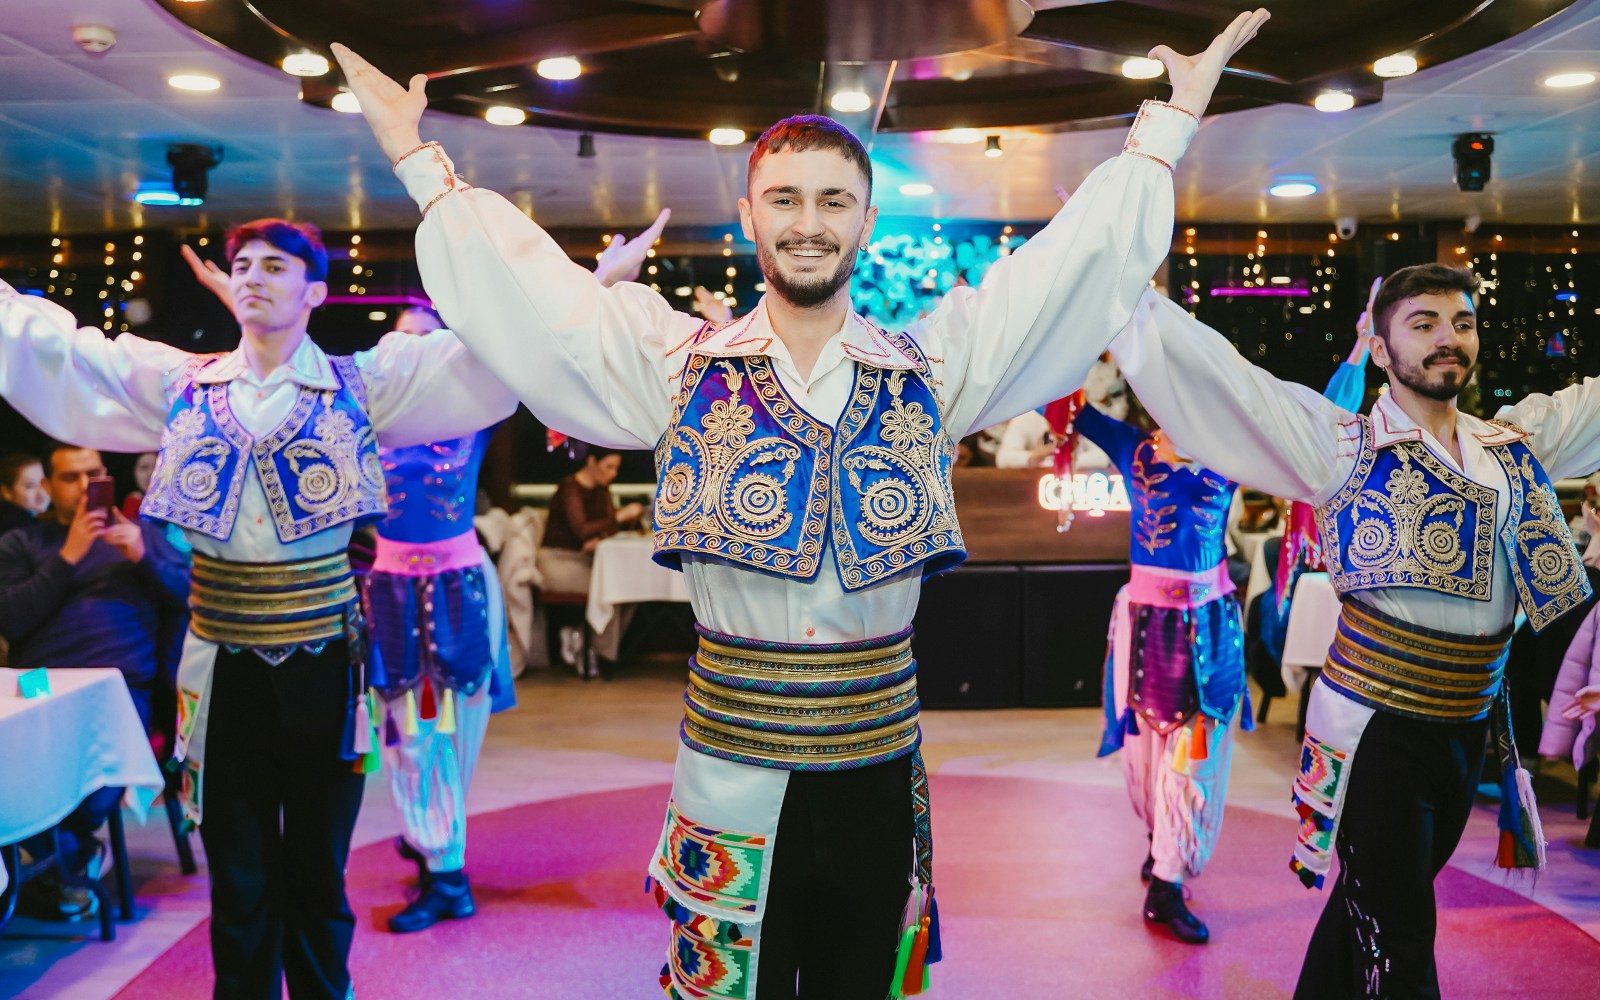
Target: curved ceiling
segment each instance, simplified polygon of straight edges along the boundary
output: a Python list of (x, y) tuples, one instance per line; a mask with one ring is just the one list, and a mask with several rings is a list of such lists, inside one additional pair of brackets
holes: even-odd
[[(832, 113), (863, 134), (975, 128), (1075, 129), (1109, 124), (1127, 116), (1140, 98), (1166, 93), (1163, 80), (1133, 81), (1121, 75), (1122, 62), (1162, 42), (1184, 52), (1198, 51), (1240, 8), (1235, 0), (700, 0), (203, 0), (156, 0), (168, 12), (203, 36), (273, 67), (297, 50), (326, 53), (332, 41), (347, 43), (397, 79), (427, 73), (432, 109), (474, 117), (499, 104), (523, 109), (529, 126), (669, 137), (704, 137), (713, 128), (738, 128), (752, 135), (786, 114)], [(1358, 106), (1382, 100), (1383, 82), (1370, 71), (1375, 59), (1398, 52), (1413, 53), (1423, 67), (1437, 65), (1509, 38), (1570, 5), (1571, 0), (1444, 0), (1395, 5), (1392, 0), (1277, 0), (1272, 21), (1238, 58), (1216, 93), (1211, 110), (1221, 112), (1279, 104), (1308, 104), (1324, 89), (1349, 91)], [(327, 105), (341, 86), (336, 68), (302, 83), (302, 101)], [(575, 80), (545, 80), (533, 68), (541, 58), (577, 57), (584, 72)], [(842, 114), (827, 105), (840, 89), (862, 90), (871, 101), (864, 110)]]

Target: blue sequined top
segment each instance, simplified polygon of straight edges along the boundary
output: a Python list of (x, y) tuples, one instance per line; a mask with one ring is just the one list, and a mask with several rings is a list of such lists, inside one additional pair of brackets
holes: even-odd
[(1086, 405), (1076, 418), (1076, 429), (1106, 452), (1123, 475), (1131, 506), (1130, 561), (1136, 565), (1195, 572), (1212, 570), (1226, 559), (1225, 535), (1229, 510), (1236, 484), (1210, 469), (1188, 464), (1173, 466), (1157, 459), (1153, 436)]
[(469, 437), (396, 449), (382, 448), (380, 455), (388, 492), (389, 510), (387, 517), (377, 525), (377, 533), (386, 540), (409, 543), (439, 542), (472, 531), (478, 479), (483, 454), (495, 428), (486, 428)]

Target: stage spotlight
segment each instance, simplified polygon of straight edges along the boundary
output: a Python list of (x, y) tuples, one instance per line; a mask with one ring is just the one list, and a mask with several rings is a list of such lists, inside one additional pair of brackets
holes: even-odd
[(222, 161), (224, 150), (221, 146), (208, 146), (196, 144), (175, 144), (168, 147), (167, 162), (172, 168), (172, 188), (183, 204), (194, 205), (201, 204), (208, 193), (208, 172)]
[(1455, 164), (1456, 182), (1459, 189), (1464, 192), (1482, 191), (1491, 177), (1491, 156), (1494, 150), (1494, 141), (1491, 135), (1483, 133), (1469, 133), (1459, 135), (1455, 138), (1452, 149)]

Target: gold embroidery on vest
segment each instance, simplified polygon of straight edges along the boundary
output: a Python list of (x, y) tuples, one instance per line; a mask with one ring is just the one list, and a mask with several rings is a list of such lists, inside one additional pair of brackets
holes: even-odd
[(219, 479), (220, 470), (230, 450), (227, 442), (205, 433), (206, 421), (202, 409), (196, 404), (177, 413), (168, 425), (155, 476), (156, 492), (169, 494), (175, 489), (184, 505), (198, 511), (210, 511), (222, 498)]

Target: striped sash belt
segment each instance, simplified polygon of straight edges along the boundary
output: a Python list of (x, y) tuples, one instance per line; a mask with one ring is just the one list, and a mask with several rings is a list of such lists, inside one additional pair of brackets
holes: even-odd
[(832, 771), (859, 768), (914, 754), (920, 744), (919, 707), (909, 629), (888, 637), (847, 644), (819, 645), (773, 643), (718, 634), (699, 627), (699, 646), (692, 659), (681, 738), (693, 750), (735, 762), (794, 771)]
[(287, 647), (322, 642), (347, 636), (347, 619), (359, 609), (357, 588), (346, 552), (313, 559), (278, 563), (239, 563), (216, 559), (194, 552), (190, 600), (192, 630), (197, 637), (234, 648)]
[(1501, 684), (1512, 629), (1490, 636), (1466, 636), (1417, 626), (1386, 615), (1356, 600), (1346, 598), (1321, 678), (1352, 700), (1392, 714), (1435, 721), (1468, 722), (1485, 719)]

